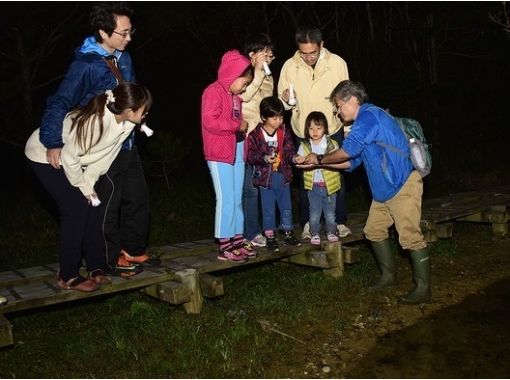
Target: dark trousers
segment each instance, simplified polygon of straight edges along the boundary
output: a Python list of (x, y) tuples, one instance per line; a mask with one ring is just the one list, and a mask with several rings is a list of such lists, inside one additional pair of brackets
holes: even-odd
[(96, 185), (96, 190), (102, 203), (100, 207), (103, 237), (107, 248), (109, 265), (113, 267), (116, 263), (118, 256), (122, 248), (132, 256), (141, 255), (147, 247), (149, 224), (149, 193), (143, 170), (142, 163), (136, 147), (131, 150), (121, 150), (107, 172)]
[[(342, 172), (340, 172), (341, 178), (341, 189), (336, 194), (336, 201), (335, 218), (337, 224), (345, 224), (347, 220), (346, 193), (345, 177)], [(299, 221), (301, 226), (304, 226), (309, 220), (309, 205), (308, 194), (304, 187), (304, 180), (303, 171), (299, 170), (300, 185), (298, 193), (300, 214)], [(340, 148), (344, 139), (343, 128), (330, 137), (339, 144)], [(298, 147), (302, 140), (298, 137), (294, 135), (296, 147)]]
[(105, 254), (101, 240), (100, 216), (98, 208), (91, 206), (88, 201), (78, 188), (71, 185), (67, 179), (63, 169), (55, 169), (50, 165), (29, 161), (31, 167), (40, 181), (58, 205), (60, 223), (59, 262), (60, 266), (59, 277), (65, 281), (78, 276), (82, 258), (85, 258), (88, 271), (105, 268), (106, 260)]

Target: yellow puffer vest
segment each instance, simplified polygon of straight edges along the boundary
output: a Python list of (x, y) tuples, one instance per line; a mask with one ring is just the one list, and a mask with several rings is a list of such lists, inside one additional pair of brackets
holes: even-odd
[[(324, 169), (315, 169), (317, 170), (321, 170), (323, 176), (325, 180), (328, 195), (333, 194), (341, 189), (340, 173), (336, 170), (323, 168)], [(307, 190), (312, 190), (313, 186), (313, 176), (314, 170), (307, 170), (303, 172), (304, 178), (304, 188)], [(333, 150), (338, 149), (338, 143), (327, 136), (327, 143), (326, 154)], [(301, 143), (303, 146), (305, 156), (311, 153), (311, 147), (309, 138)]]

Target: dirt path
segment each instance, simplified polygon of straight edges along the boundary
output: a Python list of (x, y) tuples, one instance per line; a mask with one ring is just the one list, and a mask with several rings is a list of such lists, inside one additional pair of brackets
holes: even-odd
[(300, 377), (325, 378), (507, 378), (510, 373), (510, 237), (496, 237), (492, 235), (490, 226), (464, 224), (457, 227), (452, 244), (454, 255), (450, 256), (447, 252), (432, 258), (433, 300), (422, 306), (408, 306), (396, 304), (396, 296), (404, 293), (412, 287), (410, 267), (404, 259), (399, 260), (399, 286), (397, 290), (368, 298), (362, 307), (365, 311), (355, 316), (352, 324), (344, 330), (342, 336), (324, 340), (320, 362), (309, 366), (308, 370), (295, 376)]

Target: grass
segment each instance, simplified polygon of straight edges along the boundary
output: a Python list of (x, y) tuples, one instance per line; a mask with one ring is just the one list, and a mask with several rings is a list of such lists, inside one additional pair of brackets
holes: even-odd
[[(340, 340), (345, 329), (353, 323), (359, 314), (377, 316), (377, 310), (366, 308), (370, 296), (365, 289), (378, 273), (367, 245), (362, 245), (360, 263), (346, 267), (346, 276), (339, 279), (328, 278), (319, 270), (278, 262), (252, 266), (222, 273), (226, 295), (218, 299), (206, 300), (201, 315), (186, 315), (182, 308), (169, 305), (136, 292), (128, 292), (7, 315), (13, 324), (16, 343), (13, 347), (0, 349), (0, 378), (174, 378), (234, 378), (303, 377), (303, 363), (321, 360), (321, 337), (332, 335)], [(7, 200), (3, 197), (0, 205), (11, 217), (0, 220), (1, 270), (56, 262), (57, 223), (50, 209), (42, 207), (40, 200), (21, 191)], [(152, 207), (151, 244), (155, 245), (211, 238), (214, 213), (214, 198), (211, 187), (202, 180), (182, 178), (176, 187), (151, 185)], [(459, 254), (454, 239), (437, 241), (432, 246), (432, 256), (449, 260)], [(367, 208), (366, 194), (355, 189), (348, 194), (349, 211)]]

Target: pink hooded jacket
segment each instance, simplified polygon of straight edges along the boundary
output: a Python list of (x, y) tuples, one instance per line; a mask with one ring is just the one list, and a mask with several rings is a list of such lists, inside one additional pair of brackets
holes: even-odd
[(229, 89), (232, 84), (251, 64), (249, 59), (240, 54), (238, 50), (230, 50), (223, 55), (220, 66), (218, 70), (218, 76), (217, 80), (206, 88), (202, 94), (201, 117), (203, 144), (204, 156), (207, 161), (214, 161), (232, 164), (235, 162), (236, 146), (236, 133), (240, 128), (242, 117), (240, 116), (236, 118), (234, 115), (234, 99), (239, 106), (238, 114), (242, 115), (242, 111), (241, 107), (242, 101), (240, 97), (231, 93)]

